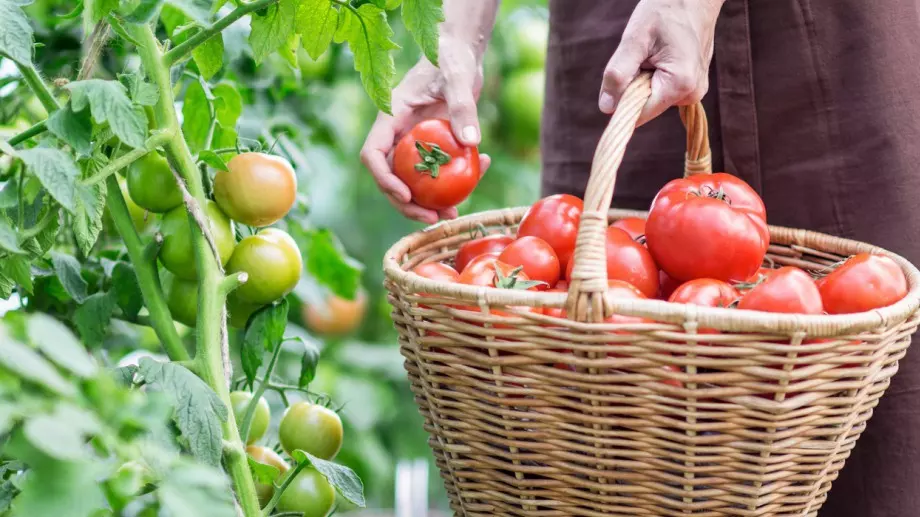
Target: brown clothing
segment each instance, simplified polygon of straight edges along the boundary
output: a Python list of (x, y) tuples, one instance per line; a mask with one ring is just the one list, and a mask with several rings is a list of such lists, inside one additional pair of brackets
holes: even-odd
[[(726, 0), (718, 22), (709, 93), (704, 100), (710, 122), (714, 169), (736, 173), (762, 194), (771, 224), (810, 229), (880, 245), (920, 264), (920, 96), (920, 8), (914, 0)], [(547, 64), (547, 88), (542, 141), (544, 194), (563, 192), (583, 194), (594, 150), (607, 119), (596, 106), (603, 71), (636, 4), (636, 0), (550, 0), (551, 26)], [(905, 517), (920, 515), (920, 351), (910, 351), (821, 510), (821, 517)], [(615, 187), (614, 207), (645, 209), (659, 187), (681, 174), (685, 137), (675, 109), (639, 129), (630, 144)]]

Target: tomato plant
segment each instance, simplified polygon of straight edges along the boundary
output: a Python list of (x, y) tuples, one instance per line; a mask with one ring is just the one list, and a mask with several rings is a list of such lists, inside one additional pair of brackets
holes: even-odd
[(454, 259), (454, 264), (457, 271), (462, 272), (473, 259), (481, 255), (488, 253), (502, 252), (509, 245), (515, 240), (512, 236), (500, 234), (489, 235), (466, 242), (459, 248)]
[(129, 166), (127, 176), (127, 186), (130, 197), (138, 206), (155, 213), (165, 213), (180, 205), (182, 201), (182, 194), (175, 178), (165, 158), (155, 152), (151, 152)]
[[(260, 440), (265, 434), (268, 428), (271, 417), (270, 409), (266, 400), (260, 397), (256, 406), (255, 412), (251, 420), (248, 437), (243, 437), (247, 444), (252, 444)], [(242, 422), (247, 409), (253, 398), (251, 393), (243, 391), (235, 391), (230, 393), (231, 408), (239, 426)]]
[(531, 236), (524, 236), (508, 245), (501, 253), (497, 259), (501, 262), (513, 266), (521, 266), (522, 270), (530, 279), (545, 283), (537, 289), (547, 289), (557, 283), (560, 277), (560, 264), (555, 252), (551, 246), (540, 238)]
[(336, 497), (335, 490), (323, 475), (316, 471), (308, 468), (297, 474), (293, 481), (283, 493), (278, 503), (278, 509), (285, 512), (290, 512), (307, 517), (326, 517), (333, 508)]
[(214, 197), (221, 209), (233, 220), (249, 226), (262, 227), (275, 223), (287, 214), (295, 203), (297, 190), (297, 181), (295, 173), (289, 162), (283, 158), (262, 153), (246, 152), (235, 156), (228, 161), (226, 171), (217, 170), (214, 180)]
[(267, 465), (278, 469), (278, 476), (273, 479), (268, 483), (255, 482), (255, 486), (260, 504), (264, 506), (270, 501), (275, 491), (273, 484), (280, 476), (288, 472), (290, 467), (286, 461), (279, 455), (271, 449), (257, 445), (247, 445), (246, 451), (250, 458), (256, 462)]
[(555, 251), (563, 271), (567, 267), (574, 250), (581, 216), (583, 209), (583, 201), (577, 197), (566, 194), (558, 194), (541, 199), (529, 208), (522, 219), (517, 232), (517, 237), (532, 236), (539, 237), (550, 245)]
[(398, 142), (393, 154), (393, 172), (409, 187), (414, 201), (420, 206), (434, 210), (441, 210), (453, 207), (465, 200), (474, 190), (480, 179), (480, 164), (478, 148), (464, 146), (455, 137), (447, 120), (431, 119), (419, 123)]
[(908, 292), (908, 284), (903, 272), (895, 261), (885, 256), (866, 253), (862, 253), (851, 257), (817, 282), (825, 310), (831, 314), (842, 314), (863, 312), (891, 305), (905, 297)]
[(296, 285), (301, 276), (303, 264), (299, 249), (291, 236), (279, 229), (267, 228), (254, 235), (242, 239), (236, 246), (226, 265), (229, 273), (246, 272), (249, 279), (236, 290), (235, 294), (242, 301), (254, 304), (265, 304), (270, 303), (289, 293)]
[[(159, 230), (163, 237), (163, 241), (159, 257), (164, 267), (179, 278), (194, 281), (197, 277), (197, 267), (194, 254), (193, 234), (188, 221), (189, 216), (184, 207), (177, 207), (166, 213), (160, 225)], [(232, 222), (227, 217), (213, 201), (207, 200), (204, 212), (207, 218), (208, 226), (219, 254), (221, 264), (227, 264), (235, 248), (236, 244)]]
[(763, 276), (759, 282), (755, 284), (744, 292), (737, 307), (739, 309), (798, 314), (823, 314), (824, 310), (819, 289), (812, 277), (801, 269), (787, 266), (776, 270), (768, 276)]
[(296, 450), (301, 450), (325, 460), (331, 460), (337, 455), (342, 446), (344, 433), (341, 419), (335, 412), (325, 407), (307, 402), (300, 402), (289, 407), (280, 421), (279, 438), (283, 447), (288, 454), (292, 454)]

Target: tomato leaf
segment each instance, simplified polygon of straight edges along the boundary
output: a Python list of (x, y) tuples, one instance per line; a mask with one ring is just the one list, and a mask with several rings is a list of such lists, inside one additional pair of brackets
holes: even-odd
[(85, 0), (85, 6), (84, 15), (89, 17), (90, 24), (95, 24), (104, 18), (119, 6), (119, 0)]
[(318, 283), (327, 287), (336, 295), (350, 300), (355, 298), (360, 283), (363, 267), (360, 263), (347, 256), (341, 244), (332, 232), (327, 229), (314, 230), (306, 232), (297, 231), (295, 226), (295, 235), (299, 236), (304, 243), (298, 242), (305, 256), (306, 270)]
[(251, 31), (249, 39), (255, 61), (258, 65), (270, 54), (278, 49), (287, 42), (294, 30), (294, 24), (297, 13), (297, 0), (280, 0), (277, 4), (273, 4), (267, 8), (264, 15), (252, 14)]
[(290, 339), (300, 342), (304, 350), (301, 362), (301, 370), (298, 381), (298, 386), (302, 388), (306, 387), (314, 380), (317, 366), (320, 358), (320, 353), (315, 344), (307, 342), (302, 336), (296, 336)]
[(211, 0), (166, 0), (167, 3), (173, 6), (193, 20), (202, 24), (207, 24), (211, 16)]
[(217, 33), (216, 35), (210, 38), (197, 47), (192, 52), (192, 56), (202, 76), (205, 80), (209, 80), (220, 71), (223, 65), (224, 45), (221, 33)]
[(6, 290), (0, 288), (0, 298), (9, 298), (12, 288), (16, 285), (20, 286), (28, 293), (33, 293), (33, 285), (31, 273), (31, 264), (27, 258), (19, 256), (8, 256), (0, 260), (0, 285), (9, 285), (9, 292), (5, 292)]
[(105, 209), (106, 195), (106, 186), (104, 181), (88, 186), (78, 184), (76, 188), (77, 193), (73, 231), (76, 242), (81, 252), (85, 255), (89, 255), (97, 240), (99, 234), (103, 227), (102, 217)]
[(118, 77), (119, 81), (127, 88), (130, 97), (134, 102), (143, 106), (153, 106), (159, 101), (159, 91), (156, 85), (144, 81), (135, 74), (120, 74)]
[(273, 483), (278, 477), (281, 471), (275, 466), (261, 463), (257, 461), (250, 456), (247, 455), (248, 462), (253, 474), (255, 481), (268, 485)]
[(165, 29), (167, 34), (172, 37), (176, 28), (186, 23), (188, 19), (183, 12), (167, 3), (162, 9), (160, 13), (159, 21), (163, 23)]
[(51, 316), (41, 313), (35, 313), (27, 319), (27, 330), (30, 342), (33, 344), (57, 365), (82, 378), (87, 378), (95, 375), (98, 369), (96, 364), (84, 347), (64, 324)]
[(116, 307), (116, 299), (109, 293), (98, 292), (88, 297), (81, 306), (76, 309), (73, 319), (80, 336), (88, 346), (101, 346), (106, 334)]
[(402, 17), (406, 27), (429, 61), (436, 66), (438, 66), (439, 24), (445, 20), (441, 0), (404, 0), (402, 6)]
[(4, 343), (0, 348), (0, 365), (22, 379), (43, 387), (61, 396), (70, 397), (76, 395), (76, 390), (73, 385), (64, 378), (47, 360), (32, 349), (20, 343), (7, 335), (4, 328), (0, 326), (0, 343)]
[(71, 91), (71, 104), (74, 111), (79, 112), (89, 106), (94, 120), (98, 123), (107, 122), (114, 133), (125, 144), (132, 147), (139, 147), (143, 146), (147, 132), (147, 121), (146, 114), (140, 106), (136, 105), (129, 99), (125, 86), (119, 82), (96, 79), (68, 83), (65, 87)]
[(36, 465), (30, 464), (29, 475), (21, 486), (22, 493), (15, 499), (15, 516), (26, 516), (84, 517), (92, 514), (94, 510), (105, 506), (105, 499), (97, 476), (102, 474), (97, 463), (90, 462), (54, 461), (49, 459)]
[(252, 383), (262, 363), (265, 351), (272, 351), (281, 344), (286, 326), (289, 306), (287, 300), (283, 299), (278, 303), (264, 307), (251, 316), (244, 333), (243, 342), (241, 348), (241, 360), (243, 369), (249, 383)]
[(131, 23), (141, 24), (146, 23), (153, 19), (161, 8), (165, 0), (140, 0), (135, 9), (125, 16), (125, 20)]
[(112, 289), (117, 303), (127, 318), (132, 320), (136, 318), (144, 304), (143, 298), (136, 275), (134, 268), (130, 263), (122, 262), (117, 262), (112, 271)]
[(203, 150), (198, 155), (197, 161), (203, 162), (212, 168), (224, 171), (228, 171), (228, 167), (225, 161), (219, 155), (212, 151), (208, 150)]
[(224, 473), (215, 468), (183, 461), (173, 466), (163, 477), (159, 488), (156, 492), (162, 510), (172, 517), (233, 517), (237, 515), (233, 498), (233, 492)]
[(339, 12), (332, 4), (331, 0), (304, 0), (299, 5), (296, 17), (296, 32), (302, 36), (302, 45), (309, 55), (315, 60), (322, 56), (331, 44), (338, 22)]
[(29, 171), (33, 173), (53, 198), (72, 214), (75, 209), (75, 189), (76, 181), (79, 176), (79, 171), (70, 156), (59, 149), (37, 147), (30, 149), (17, 151), (17, 155), (26, 165)]
[(392, 87), (395, 76), (395, 65), (391, 50), (401, 48), (390, 39), (394, 34), (387, 21), (385, 11), (371, 4), (363, 4), (354, 12), (347, 9), (340, 13), (346, 21), (342, 29), (355, 58), (355, 69), (359, 72), (365, 89), (377, 107), (383, 112), (391, 114), (391, 105)]
[(364, 487), (362, 482), (358, 476), (350, 468), (328, 461), (324, 460), (298, 449), (292, 452), (292, 457), (300, 463), (307, 462), (315, 469), (322, 474), (333, 487), (346, 499), (356, 505), (363, 508), (366, 504), (364, 494)]
[(52, 114), (47, 121), (48, 130), (57, 137), (72, 147), (82, 156), (89, 156), (92, 151), (92, 124), (88, 112), (84, 111), (76, 113), (68, 105)]
[(21, 247), (28, 252), (30, 257), (34, 259), (44, 256), (54, 243), (60, 227), (60, 221), (59, 208), (45, 203), (39, 217), (44, 217), (48, 210), (56, 212), (51, 219), (47, 226), (34, 237), (21, 243)]
[(23, 430), (25, 437), (37, 448), (53, 458), (68, 461), (76, 461), (90, 459), (89, 451), (85, 446), (86, 440), (100, 431), (102, 425), (92, 413), (73, 405), (63, 402), (56, 405), (54, 412), (33, 416), (26, 421)]
[(19, 244), (19, 238), (16, 231), (5, 218), (0, 218), (0, 248), (15, 254), (22, 254), (24, 253)]
[(228, 417), (228, 409), (213, 390), (202, 380), (192, 372), (179, 364), (158, 362), (148, 358), (142, 358), (139, 363), (138, 380), (145, 383), (149, 391), (161, 392), (169, 398), (175, 410), (175, 420), (193, 456), (204, 463), (215, 466), (220, 464), (222, 449), (222, 438), (221, 425)]
[(72, 256), (58, 252), (52, 252), (51, 257), (55, 273), (61, 282), (66, 292), (78, 303), (83, 303), (87, 297), (87, 284), (82, 276), (80, 263)]
[(212, 93), (214, 97), (214, 101), (215, 112), (219, 124), (225, 128), (234, 128), (242, 112), (242, 98), (236, 87), (229, 83), (221, 82), (212, 88)]
[(31, 65), (33, 50), (33, 31), (27, 17), (20, 7), (23, 3), (13, 0), (0, 0), (0, 54), (7, 56), (14, 61), (24, 65)]

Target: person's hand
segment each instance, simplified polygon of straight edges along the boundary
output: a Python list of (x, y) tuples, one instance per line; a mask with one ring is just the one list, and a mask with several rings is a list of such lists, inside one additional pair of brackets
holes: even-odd
[(702, 99), (709, 87), (709, 68), (713, 52), (713, 43), (716, 20), (724, 0), (641, 0), (634, 11), (623, 34), (621, 42), (605, 68), (598, 106), (603, 113), (612, 114), (626, 88), (642, 69), (653, 69), (651, 95), (640, 116), (639, 125), (655, 118), (671, 106), (692, 104)]
[[(448, 118), (454, 134), (461, 143), (473, 147), (480, 143), (480, 132), (476, 104), (482, 81), (482, 72), (478, 57), (468, 44), (442, 36), (439, 51), (440, 68), (435, 67), (423, 58), (393, 91), (393, 115), (379, 114), (361, 150), (361, 160), (371, 173), (379, 188), (399, 211), (408, 218), (428, 223), (457, 217), (456, 207), (438, 212), (424, 208), (412, 202), (410, 190), (392, 171), (392, 151), (399, 139), (420, 121), (432, 118)], [(483, 175), (490, 165), (489, 155), (480, 154), (480, 170)]]

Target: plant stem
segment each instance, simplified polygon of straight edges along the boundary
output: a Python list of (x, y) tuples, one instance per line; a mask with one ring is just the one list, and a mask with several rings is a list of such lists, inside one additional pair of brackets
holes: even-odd
[(39, 75), (35, 68), (30, 65), (24, 65), (17, 63), (17, 67), (23, 78), (49, 114), (61, 108), (58, 103)]
[(298, 463), (295, 468), (289, 471), (280, 485), (276, 487), (273, 495), (271, 499), (264, 508), (264, 516), (268, 517), (276, 506), (284, 491), (293, 481), (300, 472), (309, 465), (306, 461), (302, 463)]
[(135, 228), (116, 177), (112, 175), (107, 178), (107, 206), (113, 221), (124, 242), (130, 259), (135, 269), (137, 280), (150, 315), (150, 323), (164, 347), (171, 360), (181, 361), (191, 359), (176, 330), (161, 287), (155, 263), (150, 257)]
[(156, 134), (147, 139), (144, 145), (129, 152), (114, 160), (90, 177), (81, 181), (85, 185), (90, 186), (105, 180), (106, 178), (129, 165), (169, 141), (173, 136), (172, 131), (164, 131)]
[(33, 137), (44, 133), (47, 129), (47, 121), (46, 120), (37, 123), (25, 130), (9, 139), (7, 143), (12, 146), (17, 145)]
[(28, 229), (21, 232), (19, 236), (20, 243), (36, 236), (43, 231), (54, 218), (58, 216), (58, 212), (54, 210), (49, 210), (35, 225)]
[(269, 6), (277, 2), (279, 0), (256, 0), (249, 3), (244, 3), (228, 14), (207, 28), (200, 31), (184, 42), (178, 45), (167, 52), (164, 57), (164, 63), (168, 67), (190, 54), (192, 50), (219, 33), (239, 19), (252, 12), (260, 10)]
[[(221, 268), (202, 231), (190, 213), (189, 220), (192, 231), (199, 285), (196, 360), (200, 377), (211, 387), (227, 407), (232, 407), (222, 359), (222, 335), (225, 325), (224, 296), (220, 286), (223, 279)], [(169, 69), (169, 61), (163, 54), (150, 25), (131, 25), (126, 28), (130, 34), (139, 44), (137, 49), (148, 76), (159, 89), (159, 99), (156, 106), (158, 127), (168, 127), (172, 136), (164, 146), (168, 156), (185, 183), (190, 195), (194, 197), (200, 207), (205, 207), (206, 199), (200, 175), (182, 134), (177, 118)], [(233, 484), (244, 517), (258, 517), (262, 515), (246, 454), (226, 454), (224, 463)], [(235, 421), (232, 417), (222, 423), (223, 439), (239, 450), (244, 450)], [(210, 28), (215, 33), (221, 29)], [(185, 48), (190, 51), (194, 44)]]
[(271, 376), (275, 367), (278, 358), (284, 342), (280, 342), (273, 352), (272, 356), (260, 383), (248, 405), (240, 426), (240, 435), (245, 438), (248, 437), (253, 417), (258, 404), (270, 383)]

